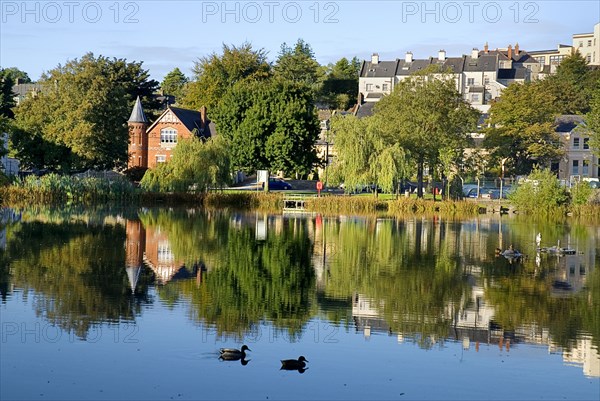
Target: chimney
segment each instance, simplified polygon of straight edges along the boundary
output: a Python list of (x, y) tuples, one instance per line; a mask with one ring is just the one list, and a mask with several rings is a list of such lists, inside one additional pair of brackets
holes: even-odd
[(515, 46), (515, 56), (518, 56), (519, 54), (519, 46), (518, 41)]
[(513, 54), (512, 50), (512, 46), (510, 43), (508, 46), (507, 53), (507, 57), (511, 60), (512, 60), (512, 56)]
[(200, 123), (200, 127), (202, 130), (206, 127), (207, 123), (206, 108), (206, 106), (201, 106), (200, 111), (199, 109), (200, 115), (200, 119), (201, 119)]
[(477, 48), (473, 48), (471, 54), (471, 58), (474, 59), (478, 59), (479, 51)]
[(413, 60), (413, 56), (412, 52), (408, 51), (410, 52), (406, 52), (405, 58), (405, 62), (407, 63), (411, 63)]
[(445, 50), (440, 50), (438, 53), (438, 60), (441, 61), (445, 61), (446, 57), (446, 53)]
[(376, 65), (379, 63), (379, 57), (378, 53), (373, 53), (371, 57), (371, 64)]
[(487, 54), (488, 54), (489, 48), (487, 40), (484, 46), (484, 53)]

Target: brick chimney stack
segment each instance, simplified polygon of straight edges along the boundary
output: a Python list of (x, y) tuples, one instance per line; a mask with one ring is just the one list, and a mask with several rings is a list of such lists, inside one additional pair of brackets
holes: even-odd
[(488, 54), (489, 48), (487, 40), (484, 46), (484, 53), (487, 54)]
[(518, 56), (519, 54), (519, 46), (518, 41), (515, 46), (515, 56)]
[(512, 46), (510, 43), (508, 46), (507, 57), (512, 60), (513, 51)]
[(200, 111), (199, 109), (200, 115), (200, 127), (203, 131), (206, 127), (207, 123), (206, 106), (201, 106)]

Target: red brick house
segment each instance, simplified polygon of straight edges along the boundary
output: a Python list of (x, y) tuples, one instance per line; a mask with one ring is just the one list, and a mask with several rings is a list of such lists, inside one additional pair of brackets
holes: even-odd
[(157, 119), (154, 123), (150, 124), (143, 111), (142, 105), (139, 96), (134, 106), (128, 122), (129, 132), (128, 159), (128, 168), (135, 167), (142, 167), (153, 168), (159, 163), (165, 162), (171, 158), (173, 149), (181, 139), (185, 139), (193, 137), (208, 138), (215, 134), (215, 125), (207, 119), (205, 106), (198, 111), (169, 106)]

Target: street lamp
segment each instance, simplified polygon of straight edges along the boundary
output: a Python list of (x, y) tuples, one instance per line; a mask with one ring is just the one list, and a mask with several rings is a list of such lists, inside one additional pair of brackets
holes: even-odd
[(503, 182), (505, 170), (505, 164), (508, 159), (508, 157), (506, 157), (501, 159), (501, 168), (500, 187), (500, 191), (499, 200), (503, 199), (502, 198), (503, 190)]

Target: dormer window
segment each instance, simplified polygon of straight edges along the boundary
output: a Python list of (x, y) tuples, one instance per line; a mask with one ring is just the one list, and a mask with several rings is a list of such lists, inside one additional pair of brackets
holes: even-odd
[(177, 142), (177, 130), (173, 128), (170, 127), (161, 129), (160, 134), (160, 143), (166, 145), (172, 144), (176, 144)]

